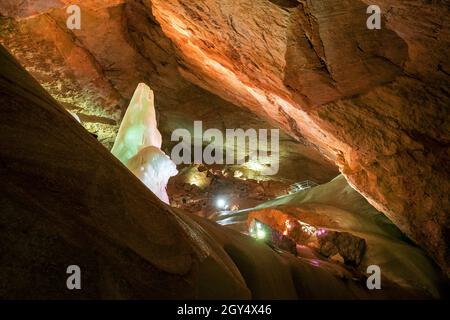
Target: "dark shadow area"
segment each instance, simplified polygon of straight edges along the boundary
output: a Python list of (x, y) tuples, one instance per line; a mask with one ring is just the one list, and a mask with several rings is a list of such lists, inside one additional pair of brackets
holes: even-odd
[(275, 4), (281, 7), (286, 8), (294, 8), (300, 5), (300, 3), (296, 0), (269, 0), (270, 2)]

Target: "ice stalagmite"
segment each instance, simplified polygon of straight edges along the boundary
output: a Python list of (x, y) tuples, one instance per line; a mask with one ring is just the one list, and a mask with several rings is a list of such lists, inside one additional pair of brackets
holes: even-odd
[(140, 83), (135, 92), (122, 122), (114, 145), (111, 152), (123, 163), (158, 197), (169, 205), (169, 199), (166, 190), (168, 180), (178, 172), (174, 163), (161, 149), (162, 142), (162, 138), (157, 126), (156, 115), (154, 105), (154, 96), (153, 92), (147, 85)]

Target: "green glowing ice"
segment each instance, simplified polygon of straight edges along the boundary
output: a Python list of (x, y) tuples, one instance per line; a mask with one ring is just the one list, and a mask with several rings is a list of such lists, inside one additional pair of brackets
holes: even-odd
[(167, 183), (170, 177), (177, 174), (176, 166), (166, 154), (161, 150), (162, 138), (157, 126), (153, 91), (146, 85), (141, 83), (137, 87), (120, 127), (116, 140), (111, 152), (162, 201), (169, 203), (169, 199), (166, 190)]
[(116, 140), (111, 152), (123, 163), (126, 165), (128, 161), (138, 153), (142, 149), (147, 146), (153, 146), (160, 149), (162, 142), (161, 134), (157, 128), (156, 115), (154, 105), (154, 96), (153, 91), (146, 85), (140, 82), (133, 96), (120, 127)]

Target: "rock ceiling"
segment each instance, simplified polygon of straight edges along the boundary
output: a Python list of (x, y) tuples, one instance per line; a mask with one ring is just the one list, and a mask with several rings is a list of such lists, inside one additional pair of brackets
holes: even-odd
[[(5, 1), (0, 5), (0, 40), (56, 99), (78, 114), (86, 127), (97, 134), (106, 146), (111, 145), (124, 110), (138, 82), (147, 82), (155, 92), (161, 130), (165, 137), (176, 127), (187, 127), (196, 119), (203, 119), (213, 128), (278, 126), (284, 131), (285, 173), (300, 172), (306, 167), (310, 177), (323, 182), (337, 173), (330, 161), (336, 164), (352, 186), (430, 253), (449, 275), (449, 145), (450, 65), (447, 57), (450, 46), (450, 28), (449, 1), (425, 1), (377, 0), (383, 12), (382, 30), (368, 30), (365, 23), (369, 1), (347, 0), (305, 1), (200, 0), (196, 1), (166, 0), (139, 1), (135, 0), (33, 1)], [(65, 5), (77, 3), (82, 7), (82, 28), (72, 32), (65, 27)]]

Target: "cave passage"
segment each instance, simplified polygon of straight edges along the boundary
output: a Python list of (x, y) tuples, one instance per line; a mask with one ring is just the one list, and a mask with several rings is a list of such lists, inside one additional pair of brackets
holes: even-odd
[(450, 124), (449, 5), (422, 0), (413, 5), (400, 0), (380, 1), (373, 12), (365, 1), (227, 0), (160, 0), (50, 1), (3, 1), (0, 5), (0, 271), (0, 299), (81, 299), (203, 299), (222, 300), (255, 299), (270, 300), (449, 299), (449, 203), (450, 177), (449, 158)]

